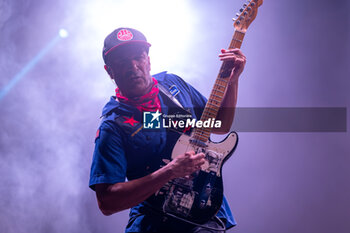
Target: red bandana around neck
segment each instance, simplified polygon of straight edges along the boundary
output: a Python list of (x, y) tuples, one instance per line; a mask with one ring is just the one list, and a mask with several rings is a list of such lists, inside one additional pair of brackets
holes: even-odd
[(157, 110), (161, 111), (161, 107), (160, 102), (158, 95), (159, 91), (158, 85), (158, 81), (154, 78), (152, 77), (153, 81), (153, 85), (150, 92), (146, 94), (143, 96), (132, 99), (130, 99), (122, 95), (118, 87), (115, 91), (116, 92), (116, 96), (120, 102), (130, 105), (135, 107), (142, 112), (146, 111), (153, 112), (157, 111)]

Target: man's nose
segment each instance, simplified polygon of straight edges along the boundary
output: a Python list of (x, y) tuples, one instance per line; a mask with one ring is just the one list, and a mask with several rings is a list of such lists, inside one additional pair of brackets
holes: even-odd
[(137, 64), (138, 66), (138, 64), (137, 60), (133, 59), (130, 59), (127, 63), (128, 70), (129, 69), (138, 69)]

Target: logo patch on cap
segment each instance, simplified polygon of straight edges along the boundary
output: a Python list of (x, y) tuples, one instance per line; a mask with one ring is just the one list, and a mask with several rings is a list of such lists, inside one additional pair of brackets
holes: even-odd
[(117, 36), (118, 40), (123, 41), (128, 41), (132, 39), (133, 37), (133, 36), (132, 32), (126, 29), (121, 29), (117, 34)]

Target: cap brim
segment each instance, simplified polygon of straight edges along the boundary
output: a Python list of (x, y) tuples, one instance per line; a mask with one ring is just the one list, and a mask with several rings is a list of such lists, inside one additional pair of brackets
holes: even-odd
[(117, 48), (127, 44), (134, 44), (132, 43), (148, 46), (146, 47), (150, 47), (151, 45), (151, 44), (145, 41), (139, 40), (133, 40), (129, 41), (126, 41), (115, 46), (111, 48), (103, 54), (105, 55), (103, 56), (106, 56), (111, 52)]

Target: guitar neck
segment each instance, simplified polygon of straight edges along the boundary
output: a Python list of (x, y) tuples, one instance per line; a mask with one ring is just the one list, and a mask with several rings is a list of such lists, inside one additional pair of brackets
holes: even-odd
[[(222, 64), (219, 72), (208, 100), (201, 117), (200, 121), (205, 121), (211, 119), (216, 119), (218, 113), (226, 91), (227, 89), (232, 68), (232, 62), (225, 62), (225, 60)], [(204, 143), (208, 141), (212, 130), (212, 128), (195, 128), (194, 131), (193, 138), (200, 141)], [(229, 49), (240, 48), (242, 44), (244, 37), (245, 33), (241, 32), (242, 31), (235, 30), (233, 37), (229, 46)]]

